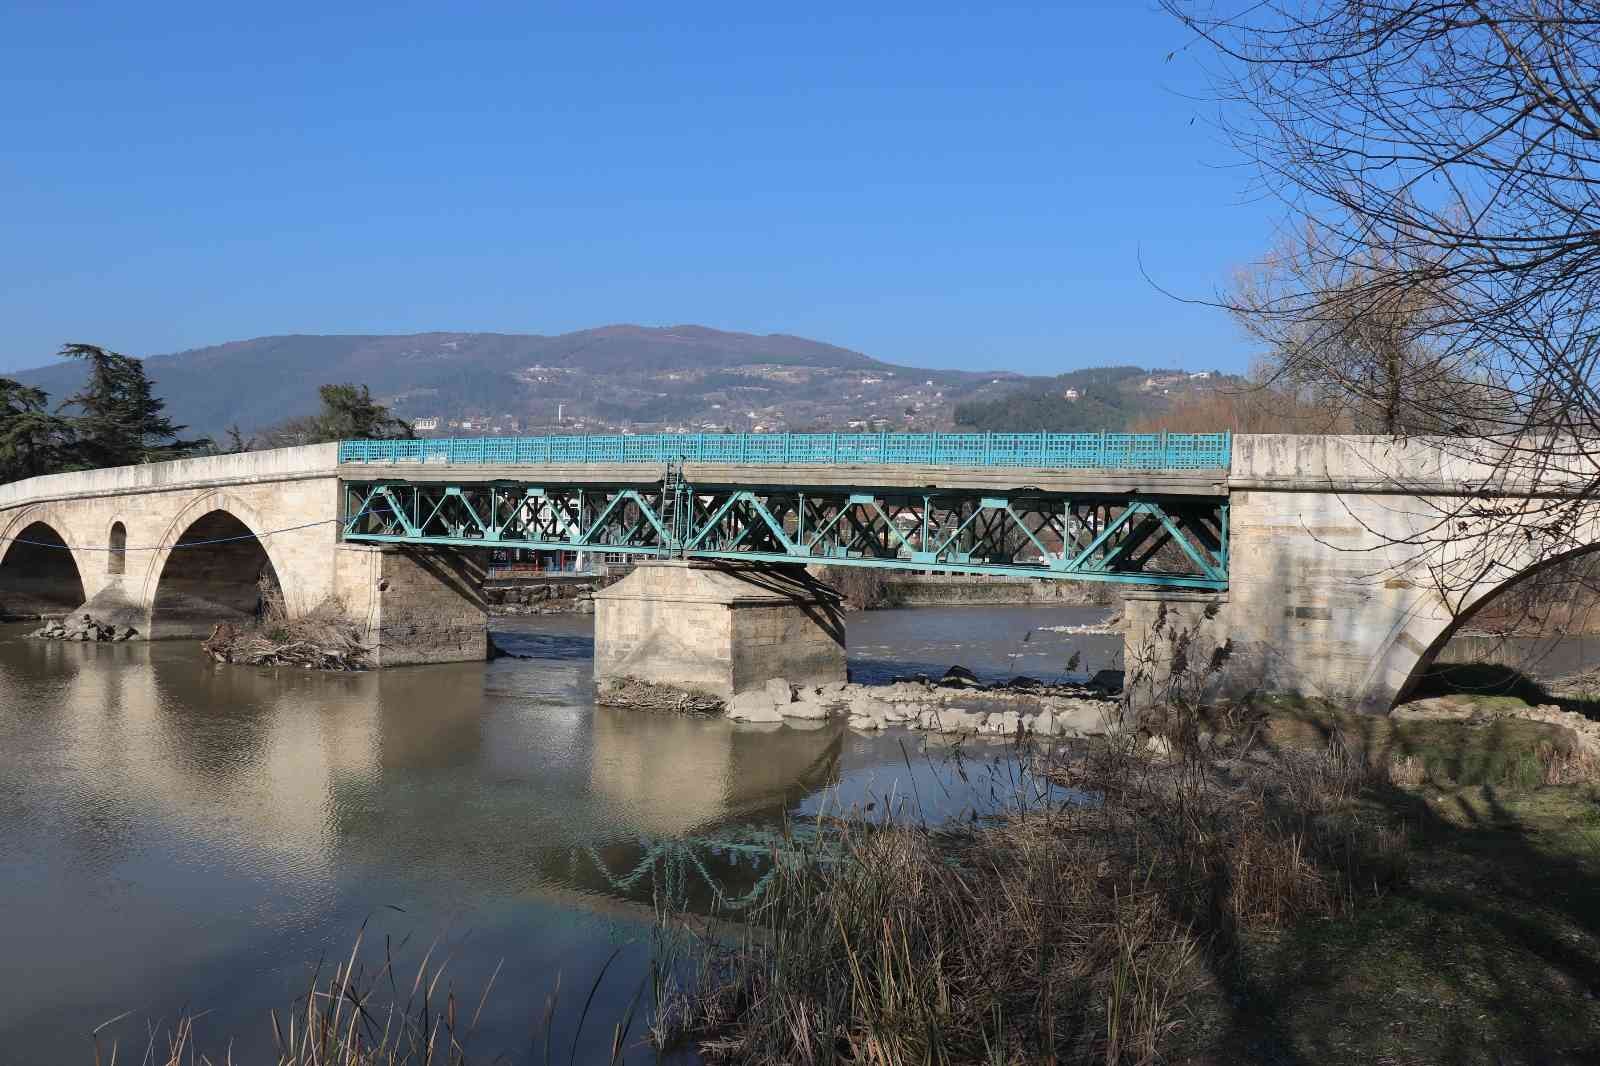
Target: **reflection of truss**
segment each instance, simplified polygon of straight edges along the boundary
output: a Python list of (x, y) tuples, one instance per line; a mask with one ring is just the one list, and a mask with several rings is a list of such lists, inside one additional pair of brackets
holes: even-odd
[(1228, 503), (1225, 497), (1046, 493), (1027, 489), (996, 496), (968, 491), (884, 491), (700, 488), (681, 483), (671, 471), (660, 484), (645, 487), (382, 481), (346, 483), (344, 538), (353, 541), (620, 553), (1042, 577), (1218, 589), (1227, 586)]
[[(653, 897), (674, 906), (684, 906), (695, 882), (709, 892), (715, 910), (736, 912), (757, 904), (785, 865), (835, 861), (840, 853), (837, 845), (825, 843), (813, 834), (784, 833), (752, 827), (734, 827), (721, 836), (640, 840), (641, 856), (628, 871), (614, 872), (593, 846), (581, 849), (614, 893), (632, 897), (648, 886)], [(707, 865), (709, 860), (750, 883), (735, 895)]]

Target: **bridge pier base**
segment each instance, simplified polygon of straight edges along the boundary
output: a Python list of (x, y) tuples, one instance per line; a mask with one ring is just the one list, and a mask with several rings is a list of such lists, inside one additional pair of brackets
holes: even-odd
[(1136, 715), (1177, 699), (1193, 703), (1239, 693), (1243, 673), (1232, 659), (1228, 594), (1169, 590), (1140, 590), (1125, 591), (1123, 610), (1125, 692), (1130, 708)]
[(348, 544), (340, 544), (335, 551), (335, 594), (349, 617), (362, 624), (374, 667), (485, 660), (488, 649), (487, 617), (482, 596), (482, 568), (472, 553), (444, 549)]
[(601, 691), (630, 679), (727, 698), (780, 677), (801, 685), (846, 680), (845, 625), (838, 595), (799, 566), (733, 563), (705, 560), (646, 560), (621, 582), (595, 593), (595, 681)]

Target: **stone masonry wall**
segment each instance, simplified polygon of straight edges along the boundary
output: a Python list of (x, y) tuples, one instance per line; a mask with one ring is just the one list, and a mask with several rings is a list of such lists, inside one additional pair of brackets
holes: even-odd
[(379, 667), (484, 660), (488, 652), (487, 617), (481, 595), (482, 566), (472, 553), (464, 551), (360, 545), (340, 545), (333, 569), (338, 583), (338, 597), (347, 615), (363, 624), (375, 663)]
[(817, 604), (797, 604), (776, 606), (733, 606), (730, 617), (733, 653), (732, 672), (734, 693), (761, 686), (768, 680), (781, 677), (799, 685), (817, 685), (846, 679), (843, 615)]
[(844, 625), (837, 601), (815, 582), (807, 582), (800, 568), (745, 567), (676, 560), (643, 562), (623, 580), (595, 594), (595, 678), (603, 686), (628, 679), (704, 693), (724, 699), (780, 676), (797, 682), (845, 679)]

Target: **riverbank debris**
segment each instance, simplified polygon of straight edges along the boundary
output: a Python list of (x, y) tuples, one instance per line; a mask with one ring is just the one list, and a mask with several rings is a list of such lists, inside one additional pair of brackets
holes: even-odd
[(259, 666), (288, 666), (331, 671), (361, 671), (369, 668), (368, 651), (355, 624), (343, 619), (309, 617), (295, 622), (276, 621), (263, 626), (246, 627), (226, 622), (218, 624), (201, 648), (217, 663)]
[(597, 685), (595, 699), (598, 704), (626, 709), (703, 716), (714, 715), (723, 709), (724, 701), (714, 695), (648, 682), (634, 678), (623, 677), (607, 679)]
[(138, 635), (138, 630), (131, 626), (99, 621), (88, 614), (83, 614), (76, 621), (54, 620), (27, 635), (31, 639), (55, 640), (73, 642), (118, 642), (130, 640)]

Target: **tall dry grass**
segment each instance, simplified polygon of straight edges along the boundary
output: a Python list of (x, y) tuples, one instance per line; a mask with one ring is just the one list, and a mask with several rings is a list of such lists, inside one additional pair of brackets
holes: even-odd
[(1204, 959), (1217, 957), (1243, 932), (1282, 927), (1307, 917), (1340, 915), (1404, 877), (1407, 841), (1381, 826), (1368, 826), (1348, 811), (1349, 801), (1381, 774), (1338, 747), (1278, 769), (1265, 765), (1242, 787), (1199, 758), (1157, 762), (1129, 737), (1052, 756), (1020, 748), (1015, 754), (1076, 791), (1074, 800), (1016, 809), (1002, 821), (953, 831), (914, 824), (854, 825), (842, 840), (845, 861), (788, 864), (742, 943), (706, 946), (699, 983), (658, 1020), (657, 1036), (668, 1044), (691, 1042), (711, 1061), (759, 1064), (853, 1062), (895, 1066), (914, 1063), (1147, 1063), (1157, 1061), (1186, 1022), (1185, 999), (1208, 975)]
[[(498, 966), (477, 996), (461, 1000), (447, 977), (448, 963), (435, 961), (436, 945), (427, 951), (409, 980), (400, 973), (386, 941), (382, 964), (370, 969), (362, 960), (364, 932), (356, 937), (349, 957), (324, 976), (319, 964), (305, 992), (288, 1011), (269, 1014), (276, 1066), (461, 1066), (480, 1061), (509, 1061), (503, 1053), (491, 1059), (470, 1049), (483, 1011), (500, 973)], [(185, 1014), (165, 1030), (149, 1026), (144, 1043), (130, 1049), (103, 1034), (127, 1015), (105, 1022), (92, 1033), (95, 1066), (116, 1066), (124, 1062), (147, 1066), (231, 1066), (235, 1061), (231, 1046), (218, 1050), (199, 1047), (194, 1026), (203, 1014)], [(552, 1046), (552, 1031), (561, 1000), (560, 977), (545, 1001), (542, 1024), (523, 1061), (575, 1063), (597, 986), (616, 957), (614, 952), (590, 989), (579, 1014), (571, 1048)], [(636, 1050), (645, 1040), (634, 1028), (645, 1021), (638, 1010), (646, 986), (644, 982), (621, 1018), (611, 1019), (609, 1065), (620, 1064), (631, 1041)]]

